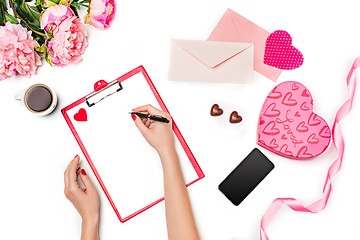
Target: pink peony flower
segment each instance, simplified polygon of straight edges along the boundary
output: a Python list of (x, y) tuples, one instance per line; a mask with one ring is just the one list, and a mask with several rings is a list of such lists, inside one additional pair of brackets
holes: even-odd
[(90, 0), (90, 3), (87, 16), (85, 14), (84, 21), (85, 23), (90, 24), (100, 29), (105, 29), (109, 27), (110, 23), (114, 18), (115, 14), (115, 1), (113, 0)]
[(87, 33), (84, 26), (80, 21), (73, 13), (71, 9), (66, 6), (62, 5), (57, 5), (49, 8), (44, 12), (41, 18), (40, 22), (42, 27), (49, 30), (53, 37), (47, 40), (47, 48), (51, 62), (56, 66), (60, 66), (62, 67), (74, 63), (76, 63), (82, 60), (81, 56), (84, 52), (87, 45)]
[(34, 49), (39, 44), (32, 38), (30, 30), (29, 32), (19, 24), (12, 24), (7, 21), (5, 26), (0, 26), (0, 81), (7, 77), (11, 77), (17, 74), (23, 75), (29, 77), (36, 72), (37, 67), (41, 65), (41, 59)]
[(56, 5), (49, 8), (44, 12), (42, 13), (40, 21), (41, 27), (47, 31), (48, 33), (52, 24), (56, 23), (54, 22), (60, 23), (67, 18), (74, 16), (74, 14), (72, 10), (68, 7), (63, 5)]

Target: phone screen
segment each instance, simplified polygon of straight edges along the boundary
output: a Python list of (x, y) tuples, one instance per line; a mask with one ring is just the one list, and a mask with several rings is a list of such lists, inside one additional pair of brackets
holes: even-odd
[(250, 153), (219, 185), (219, 190), (236, 206), (240, 204), (252, 191), (272, 170), (274, 168), (274, 164), (258, 149), (254, 148)]

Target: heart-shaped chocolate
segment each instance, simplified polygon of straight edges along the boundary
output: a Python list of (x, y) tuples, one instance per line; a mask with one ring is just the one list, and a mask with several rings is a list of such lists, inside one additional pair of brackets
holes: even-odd
[(210, 114), (212, 116), (219, 116), (223, 114), (223, 110), (220, 108), (218, 104), (214, 104), (211, 109)]
[[(269, 35), (266, 40), (265, 49), (264, 59), (264, 63), (268, 65), (279, 69), (286, 70), (296, 69), (302, 65), (304, 60), (302, 53), (292, 45), (292, 39), (289, 33), (285, 31), (281, 30), (277, 30)], [(296, 83), (292, 88), (293, 90), (297, 90)]]
[(80, 108), (78, 112), (78, 114), (77, 112), (74, 116), (74, 119), (77, 121), (87, 121), (87, 113), (85, 109), (84, 108)]
[(229, 119), (230, 123), (240, 123), (242, 121), (242, 117), (236, 112), (238, 111), (233, 111), (231, 114)]
[[(288, 81), (277, 85), (269, 94), (265, 101), (260, 114), (258, 126), (258, 135), (257, 144), (283, 156), (298, 159), (306, 159), (314, 157), (322, 153), (329, 145), (331, 137), (331, 132), (329, 127), (325, 120), (313, 112), (313, 101), (310, 93), (306, 87), (297, 82)], [(278, 93), (275, 99), (274, 92)]]

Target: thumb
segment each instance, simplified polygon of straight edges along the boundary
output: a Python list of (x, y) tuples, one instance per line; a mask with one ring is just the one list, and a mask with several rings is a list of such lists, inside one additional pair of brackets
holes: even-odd
[(85, 170), (83, 169), (81, 169), (80, 173), (80, 177), (84, 185), (88, 192), (89, 190), (92, 191), (95, 189), (95, 188), (88, 175), (87, 175)]

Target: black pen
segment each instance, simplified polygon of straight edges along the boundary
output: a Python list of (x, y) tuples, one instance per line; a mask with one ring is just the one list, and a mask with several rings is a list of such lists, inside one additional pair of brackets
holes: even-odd
[(167, 119), (168, 118), (158, 115), (150, 115), (142, 113), (136, 112), (129, 112), (129, 114), (133, 114), (136, 115), (141, 118), (149, 119), (155, 121), (167, 123), (171, 122)]

